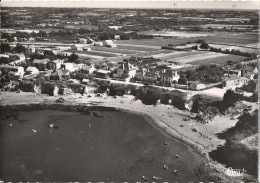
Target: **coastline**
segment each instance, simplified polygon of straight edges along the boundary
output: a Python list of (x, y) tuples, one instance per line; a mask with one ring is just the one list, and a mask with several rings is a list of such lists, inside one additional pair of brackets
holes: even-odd
[[(169, 105), (164, 105), (160, 104), (155, 106), (148, 106), (141, 103), (141, 101), (135, 101), (133, 96), (127, 96), (114, 98), (104, 95), (100, 97), (97, 97), (92, 94), (89, 99), (86, 95), (82, 97), (82, 96), (78, 94), (73, 94), (75, 95), (62, 96), (66, 101), (62, 104), (58, 104), (59, 105), (81, 107), (85, 106), (90, 108), (95, 107), (100, 108), (98, 107), (113, 108), (117, 110), (135, 113), (144, 117), (144, 119), (156, 128), (158, 128), (175, 139), (188, 146), (192, 148), (195, 152), (199, 154), (208, 160), (210, 168), (216, 172), (218, 172), (225, 181), (241, 181), (243, 177), (229, 177), (224, 173), (225, 167), (221, 164), (210, 159), (208, 153), (216, 149), (220, 145), (224, 144), (223, 140), (218, 139), (214, 134), (205, 134), (203, 130), (208, 130), (203, 128), (202, 124), (199, 123), (192, 119), (192, 115), (188, 112), (179, 110)], [(19, 98), (14, 98), (22, 94), (3, 92), (0, 96), (0, 98), (7, 101), (0, 100), (0, 106), (11, 106), (28, 105), (33, 104), (51, 106), (57, 104), (56, 101), (59, 97), (41, 95), (37, 95), (33, 93), (26, 93), (27, 97)], [(199, 128), (200, 133), (196, 133), (192, 131), (190, 125), (188, 124), (195, 123)], [(183, 120), (184, 116), (189, 118), (188, 122)], [(180, 124), (184, 124), (184, 127), (180, 127)], [(249, 175), (244, 175), (247, 177), (252, 177)]]

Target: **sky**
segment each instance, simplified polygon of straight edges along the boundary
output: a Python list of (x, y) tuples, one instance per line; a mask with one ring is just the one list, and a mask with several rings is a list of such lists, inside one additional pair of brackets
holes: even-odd
[(252, 0), (243, 1), (235, 0), (214, 1), (210, 0), (204, 1), (189, 1), (185, 0), (179, 1), (167, 0), (169, 1), (141, 0), (131, 0), (133, 1), (127, 0), (120, 0), (116, 1), (106, 0), (62, 0), (58, 1), (48, 0), (49, 1), (43, 0), (36, 1), (34, 0), (29, 1), (27, 0), (2, 0), (1, 5), (3, 7), (69, 7), (73, 8), (74, 7), (97, 8), (155, 8), (178, 9), (186, 9), (184, 8), (191, 9), (259, 9), (260, 5), (260, 1)]

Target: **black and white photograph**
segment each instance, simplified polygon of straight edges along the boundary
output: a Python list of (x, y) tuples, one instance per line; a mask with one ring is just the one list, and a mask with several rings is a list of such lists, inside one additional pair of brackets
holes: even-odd
[(128, 183), (143, 182), (163, 182), (202, 183), (231, 182), (236, 183), (259, 182), (259, 168), (258, 87), (259, 35), (259, 12), (260, 2), (256, 0), (240, 1), (223, 0), (219, 1), (159, 1), (103, 0), (47, 1), (3, 0), (0, 4), (1, 23), (0, 36), (0, 182), (124, 182)]

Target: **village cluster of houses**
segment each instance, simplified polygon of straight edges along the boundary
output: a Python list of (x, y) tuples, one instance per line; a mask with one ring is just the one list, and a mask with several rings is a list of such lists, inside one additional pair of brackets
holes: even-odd
[(85, 70), (88, 74), (98, 78), (115, 79), (131, 82), (137, 82), (146, 84), (156, 84), (160, 83), (160, 85), (165, 86), (173, 87), (182, 89), (201, 90), (219, 85), (222, 85), (223, 88), (230, 89), (234, 89), (248, 83), (248, 81), (252, 80), (257, 81), (256, 76), (258, 72), (258, 68), (251, 66), (245, 66), (241, 69), (228, 69), (224, 75), (222, 82), (218, 83), (206, 84), (202, 83), (199, 81), (188, 81), (186, 85), (177, 84), (180, 77), (176, 70), (167, 69), (163, 69), (159, 71), (150, 70), (145, 68), (140, 69), (136, 66), (133, 65), (128, 62), (119, 63), (118, 67), (112, 68), (105, 67), (101, 69), (97, 69), (94, 65), (90, 65), (71, 63), (66, 62), (63, 60), (59, 59), (51, 61), (50, 59), (34, 59), (31, 66), (27, 67), (25, 71), (22, 66), (8, 65), (0, 65), (0, 73), (7, 72), (10, 79), (32, 79), (40, 73), (42, 73), (51, 80), (64, 80), (68, 79), (71, 73), (80, 70)]
[[(26, 60), (24, 54), (13, 54), (9, 53), (7, 54), (0, 54), (0, 57), (10, 58), (15, 56), (15, 59), (7, 65), (0, 65), (0, 75), (7, 74), (10, 79), (32, 79), (40, 73), (42, 73), (51, 80), (55, 80), (68, 79), (71, 73), (80, 70), (85, 70), (88, 74), (98, 78), (102, 78), (122, 80), (128, 82), (136, 82), (146, 84), (156, 84), (156, 85), (172, 87), (183, 89), (201, 90), (216, 86), (222, 85), (223, 88), (234, 89), (242, 86), (252, 80), (256, 81), (258, 71), (258, 67), (248, 66), (244, 65), (241, 69), (228, 68), (223, 76), (222, 82), (206, 84), (199, 81), (187, 81), (186, 85), (182, 84), (178, 84), (180, 77), (177, 70), (167, 69), (155, 70), (157, 69), (139, 68), (126, 61), (119, 64), (116, 67), (110, 68), (106, 66), (97, 68), (93, 65), (78, 64), (65, 62), (66, 61), (61, 59), (51, 60), (46, 58), (44, 59), (34, 59), (31, 65), (24, 70), (24, 67), (15, 65)], [(46, 50), (51, 50), (55, 54), (64, 53), (66, 57), (73, 53), (61, 51), (69, 48), (65, 46), (66, 47), (47, 48), (35, 47), (31, 45), (27, 47), (27, 51), (29, 54), (36, 53), (42, 54)], [(72, 45), (70, 49), (79, 49), (78, 45)], [(107, 44), (114, 43), (109, 41), (103, 41)]]

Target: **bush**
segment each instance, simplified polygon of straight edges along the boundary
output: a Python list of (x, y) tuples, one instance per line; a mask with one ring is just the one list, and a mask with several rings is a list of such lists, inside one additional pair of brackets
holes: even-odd
[(258, 93), (256, 91), (254, 94), (253, 92), (252, 98), (252, 102), (258, 102)]
[(34, 92), (34, 88), (35, 84), (33, 82), (27, 81), (23, 81), (22, 83), (21, 81), (19, 88), (24, 92)]
[(112, 96), (119, 95), (117, 96), (122, 96), (128, 92), (126, 91), (128, 91), (126, 86), (125, 85), (111, 84), (109, 87), (109, 95)]
[(148, 105), (156, 105), (157, 101), (161, 98), (161, 92), (160, 92), (157, 90), (151, 88), (149, 89), (148, 90), (145, 95), (142, 99), (142, 103)]
[(160, 103), (165, 104), (169, 104), (169, 101), (172, 97), (170, 93), (164, 93), (161, 98)]
[(42, 85), (42, 89), (41, 93), (44, 94), (48, 94), (49, 96), (53, 96), (54, 94), (55, 84), (51, 83), (45, 83)]
[(199, 47), (199, 48), (204, 49), (209, 49), (210, 47), (208, 44), (208, 43), (203, 42)]
[(223, 97), (223, 102), (226, 109), (229, 107), (234, 107), (236, 102), (242, 100), (243, 100), (244, 96), (243, 98), (243, 95), (235, 93), (233, 90), (227, 90)]
[(177, 108), (181, 110), (185, 110), (186, 109), (185, 106), (185, 102), (182, 97), (177, 95), (173, 95), (172, 97), (172, 101), (171, 105), (172, 105)]
[(244, 85), (240, 88), (238, 88), (244, 91), (253, 93), (256, 89), (256, 83), (254, 81), (250, 80), (247, 85)]
[(85, 90), (85, 86), (80, 84), (70, 83), (65, 84), (69, 87), (67, 88), (69, 88), (75, 93), (79, 93), (83, 94)]

